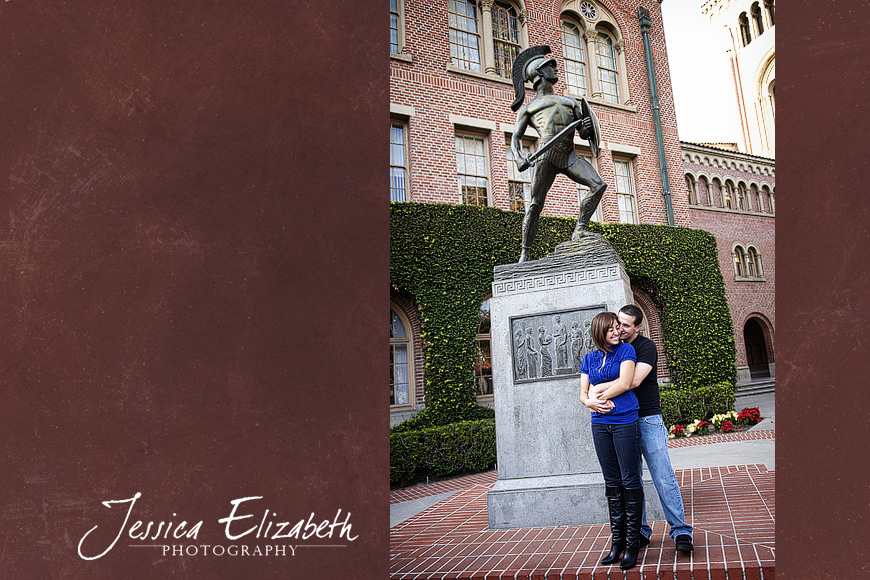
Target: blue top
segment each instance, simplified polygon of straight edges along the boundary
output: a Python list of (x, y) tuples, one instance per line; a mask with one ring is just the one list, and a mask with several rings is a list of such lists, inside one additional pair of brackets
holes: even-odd
[[(612, 381), (619, 377), (621, 363), (626, 360), (636, 361), (635, 349), (629, 343), (621, 343), (615, 347), (615, 351), (608, 354), (603, 366), (604, 353), (598, 349), (584, 356), (581, 365), (580, 372), (588, 375), (591, 385)], [(601, 414), (592, 412), (591, 419), (592, 423), (605, 424), (625, 424), (632, 423), (638, 420), (639, 403), (632, 388), (611, 400), (615, 406), (608, 414)]]

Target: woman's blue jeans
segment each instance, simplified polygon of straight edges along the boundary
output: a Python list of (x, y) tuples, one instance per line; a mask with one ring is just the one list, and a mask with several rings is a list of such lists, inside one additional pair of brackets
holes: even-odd
[(639, 469), (640, 461), (640, 431), (637, 421), (628, 424), (614, 425), (595, 423), (591, 425), (594, 445), (602, 471), (606, 486), (630, 488), (642, 488), (641, 474)]

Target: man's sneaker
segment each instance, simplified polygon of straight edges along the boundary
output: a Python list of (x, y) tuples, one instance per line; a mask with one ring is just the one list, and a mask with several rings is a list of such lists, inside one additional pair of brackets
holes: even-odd
[(686, 534), (682, 534), (684, 535), (679, 535), (675, 538), (676, 548), (679, 551), (685, 553), (691, 553), (693, 549), (692, 538)]
[(639, 545), (640, 549), (642, 549), (650, 545), (650, 538), (648, 538), (642, 534), (640, 534), (639, 537)]

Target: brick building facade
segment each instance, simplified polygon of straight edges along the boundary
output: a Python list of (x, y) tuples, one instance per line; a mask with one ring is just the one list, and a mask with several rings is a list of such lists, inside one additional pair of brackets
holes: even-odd
[(775, 281), (775, 167), (772, 159), (749, 155), (716, 147), (682, 142), (685, 180), (693, 227), (712, 232), (717, 239), (720, 267), (725, 283), (735, 335), (738, 382), (774, 375)]
[[(670, 197), (674, 225), (715, 230), (717, 218), (740, 220), (746, 218), (692, 204), (685, 193), (686, 167), (677, 129), (660, 4), (635, 0), (569, 0), (560, 3), (529, 0), (391, 0), (390, 98), (391, 108), (391, 200), (430, 203), (473, 203), (520, 211), (527, 205), (530, 176), (517, 173), (509, 145), (516, 117), (509, 106), (514, 99), (509, 67), (516, 53), (532, 45), (549, 45), (558, 68), (557, 94), (586, 98), (600, 121), (602, 143), (598, 158), (592, 157), (587, 143), (575, 136), (575, 150), (592, 162), (608, 186), (594, 221), (668, 224), (665, 193)], [(412, 335), (405, 355), (391, 346), (395, 385), (402, 384), (401, 394), (394, 385), (391, 394), (392, 422), (397, 422), (419, 410), (422, 399), (422, 364), (405, 366), (411, 352), (418, 352)], [(577, 217), (581, 197), (589, 192), (561, 175), (550, 190), (543, 211), (545, 215)], [(639, 8), (647, 14), (651, 23), (648, 30), (657, 93), (668, 188), (663, 179)], [(660, 317), (651, 300), (636, 291), (636, 300), (649, 317), (648, 335), (661, 345)], [(414, 299), (393, 290), (391, 308), (409, 309), (392, 315), (413, 327)], [(492, 400), (485, 377), (479, 376), (479, 402)], [(537, 144), (534, 129), (527, 129), (523, 144), (533, 151)], [(667, 379), (667, 365), (659, 365), (660, 379)], [(526, 101), (535, 95), (532, 86), (526, 84)], [(747, 287), (730, 285), (729, 291), (742, 292)], [(772, 288), (772, 249), (769, 282)]]

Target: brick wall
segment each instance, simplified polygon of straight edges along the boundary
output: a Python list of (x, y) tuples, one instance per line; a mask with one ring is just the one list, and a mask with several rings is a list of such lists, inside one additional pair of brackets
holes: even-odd
[[(460, 203), (456, 174), (454, 136), (457, 126), (450, 122), (450, 114), (487, 121), (496, 127), (485, 130), (488, 146), (490, 195), (492, 204), (503, 209), (509, 209), (505, 128), (512, 129), (516, 117), (509, 107), (515, 95), (510, 84), (449, 71), (448, 15), (446, 2), (425, 2), (418, 0), (405, 0), (406, 53), (411, 55), (412, 63), (391, 59), (391, 103), (414, 108), (414, 115), (408, 120), (411, 199), (418, 202)], [(604, 147), (597, 161), (598, 171), (610, 187), (600, 206), (604, 221), (619, 221), (614, 186), (613, 156), (632, 158), (637, 207), (641, 223), (667, 223), (642, 39), (637, 14), (638, 1), (602, 3), (614, 16), (622, 32), (631, 109), (592, 103), (600, 122)], [(649, 7), (653, 24), (649, 33), (655, 63), (668, 173), (672, 190), (683, 191), (681, 158), (660, 8), (653, 2)], [(528, 1), (526, 5), (528, 16), (526, 27), (530, 45), (547, 44), (552, 48), (560, 73), (564, 71), (558, 3)], [(577, 185), (561, 175), (550, 191), (543, 212), (548, 215), (578, 216)], [(690, 226), (689, 209), (683, 197), (675, 194), (673, 211), (676, 225)], [(611, 151), (610, 145), (639, 149), (640, 153), (636, 155)], [(560, 81), (555, 87), (558, 94), (563, 94), (565, 84)], [(527, 91), (527, 100), (534, 96), (534, 91)]]

